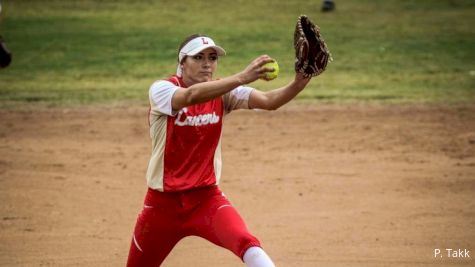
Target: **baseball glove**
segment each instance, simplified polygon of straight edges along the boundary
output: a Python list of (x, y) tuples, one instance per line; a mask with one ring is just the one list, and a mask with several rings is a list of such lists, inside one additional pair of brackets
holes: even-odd
[(319, 75), (325, 70), (328, 62), (332, 61), (332, 57), (322, 36), (321, 36), (319, 27), (314, 24), (307, 16), (302, 15), (298, 18), (294, 34), (294, 45), (296, 54), (295, 67), (296, 72), (301, 73), (307, 78)]

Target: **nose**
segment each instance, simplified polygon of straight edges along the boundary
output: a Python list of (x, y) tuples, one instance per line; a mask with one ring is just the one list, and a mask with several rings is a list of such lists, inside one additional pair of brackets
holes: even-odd
[(204, 59), (203, 63), (203, 67), (208, 68), (210, 68), (212, 63), (212, 62), (211, 60), (206, 58), (207, 59)]

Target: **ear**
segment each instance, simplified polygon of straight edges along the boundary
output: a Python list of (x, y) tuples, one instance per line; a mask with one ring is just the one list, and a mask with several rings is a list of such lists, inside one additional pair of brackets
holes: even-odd
[(179, 66), (180, 71), (181, 73), (182, 78), (184, 74), (184, 64), (180, 63)]

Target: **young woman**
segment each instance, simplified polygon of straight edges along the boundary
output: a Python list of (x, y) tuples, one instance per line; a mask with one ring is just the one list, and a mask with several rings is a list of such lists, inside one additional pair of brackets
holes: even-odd
[(144, 206), (137, 220), (131, 244), (127, 266), (136, 267), (159, 266), (179, 240), (190, 235), (199, 236), (233, 252), (249, 267), (271, 267), (275, 265), (261, 247), (259, 240), (249, 232), (242, 218), (219, 188), (218, 184), (221, 176), (221, 140), (223, 116), (236, 109), (257, 109), (274, 110), (291, 100), (305, 87), (310, 80), (297, 73), (294, 80), (284, 87), (265, 92), (246, 86), (258, 79), (265, 79), (265, 74), (274, 70), (262, 66), (273, 61), (269, 56), (263, 55), (253, 60), (244, 70), (229, 77), (213, 80), (218, 64), (218, 58), (225, 55), (225, 50), (215, 44), (211, 38), (196, 34), (187, 38), (179, 48), (177, 74), (165, 79), (159, 80), (152, 84), (149, 91), (150, 109), (149, 119), (152, 142), (152, 153), (146, 176), (148, 191), (145, 197)]

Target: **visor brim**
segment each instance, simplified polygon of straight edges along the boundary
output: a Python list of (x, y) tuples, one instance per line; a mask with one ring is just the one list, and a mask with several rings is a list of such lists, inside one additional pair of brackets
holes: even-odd
[(203, 45), (205, 46), (201, 46), (187, 53), (186, 54), (186, 55), (191, 56), (193, 56), (199, 53), (204, 50), (209, 48), (213, 48), (216, 52), (219, 55), (217, 56), (222, 56), (226, 55), (226, 53), (224, 49), (218, 46), (214, 45)]

